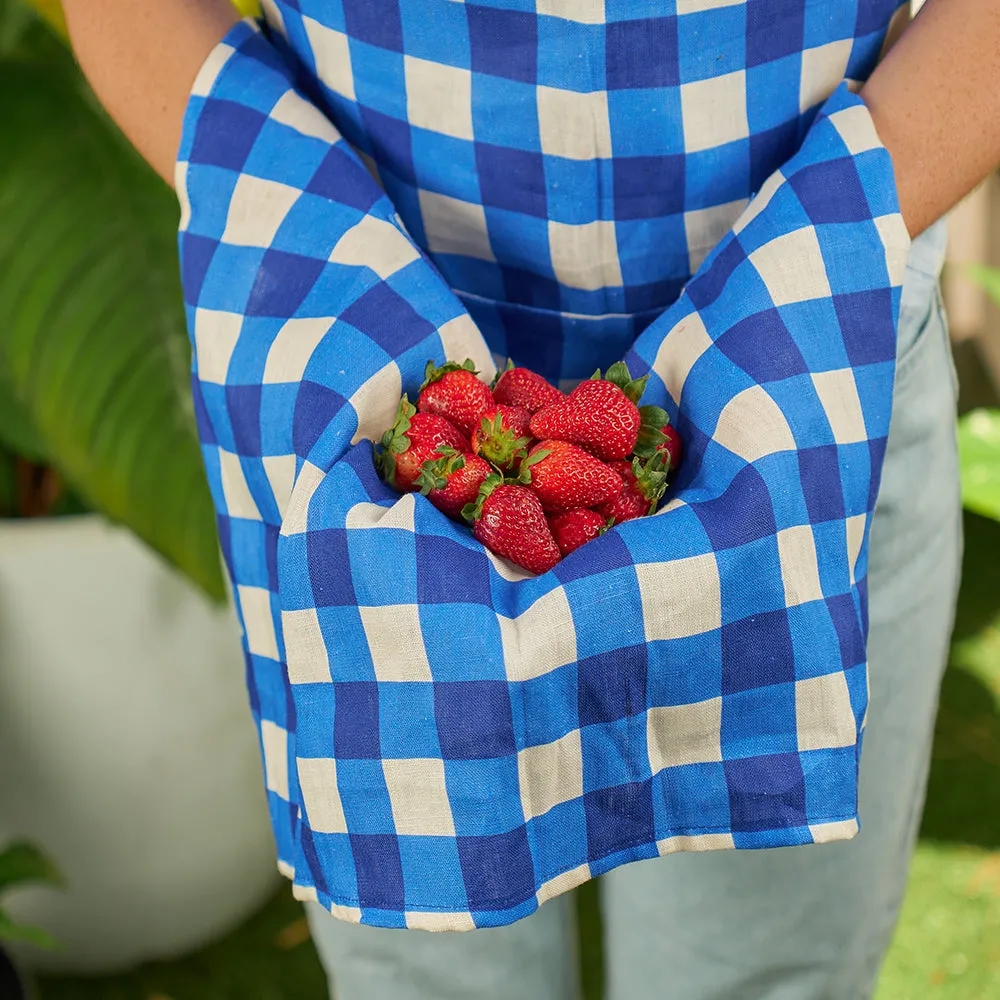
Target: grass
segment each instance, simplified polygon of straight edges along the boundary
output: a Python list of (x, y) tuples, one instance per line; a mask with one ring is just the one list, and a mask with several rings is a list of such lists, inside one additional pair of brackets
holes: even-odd
[[(1000, 995), (1000, 524), (970, 514), (966, 516), (966, 560), (950, 665), (944, 681), (925, 815), (898, 931), (883, 970), (876, 1000), (979, 1000)], [(298, 905), (284, 889), (264, 909), (229, 937), (177, 962), (147, 964), (125, 975), (85, 979), (45, 979), (40, 985), (40, 1000), (326, 1000), (324, 978)], [(586, 1000), (600, 1000), (601, 954), (596, 896), (591, 884), (578, 894)]]

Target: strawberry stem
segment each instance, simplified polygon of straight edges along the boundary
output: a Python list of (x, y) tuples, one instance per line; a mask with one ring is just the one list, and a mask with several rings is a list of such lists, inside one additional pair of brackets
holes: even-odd
[(489, 386), (491, 392), (495, 390), (503, 374), (514, 369), (515, 365), (510, 357), (508, 357), (505, 366), (502, 370), (498, 369), (494, 377)]
[(636, 485), (642, 495), (650, 502), (649, 513), (653, 513), (657, 504), (667, 489), (667, 470), (669, 463), (669, 457), (664, 451), (657, 451), (644, 462), (640, 457), (633, 458), (633, 472), (636, 478)]
[(432, 359), (427, 362), (424, 381), (420, 388), (419, 392), (423, 392), (429, 385), (439, 380), (449, 373), (464, 370), (478, 376), (474, 361), (467, 358), (463, 363), (448, 361), (439, 366)]
[(646, 405), (639, 408), (641, 420), (640, 429), (634, 453), (644, 458), (651, 458), (665, 439), (661, 430), (670, 424), (670, 418), (666, 411), (658, 406)]
[(504, 477), (499, 473), (495, 472), (489, 474), (483, 482), (476, 500), (465, 505), (461, 512), (463, 518), (471, 523), (479, 519), (482, 515), (482, 508), (485, 501), (497, 487), (504, 483)]
[(437, 454), (441, 456), (423, 461), (414, 482), (420, 487), (421, 494), (426, 496), (433, 490), (446, 488), (449, 477), (465, 466), (466, 462), (465, 456), (449, 445), (440, 445), (437, 449)]
[(376, 467), (388, 484), (395, 488), (395, 461), (393, 456), (405, 452), (410, 446), (409, 432), (412, 418), (416, 413), (416, 407), (409, 402), (407, 395), (402, 394), (393, 425), (383, 434), (380, 442), (381, 450), (376, 453)]
[(552, 449), (541, 449), (534, 452), (522, 461), (517, 479), (518, 482), (524, 484), (530, 484), (532, 480), (531, 467), (550, 455)]
[[(638, 379), (633, 379), (626, 364), (620, 360), (611, 365), (604, 374), (603, 380), (611, 382), (620, 388), (633, 403), (637, 403), (642, 396), (649, 378), (648, 374)], [(599, 380), (603, 378), (599, 368), (591, 378), (593, 380)]]

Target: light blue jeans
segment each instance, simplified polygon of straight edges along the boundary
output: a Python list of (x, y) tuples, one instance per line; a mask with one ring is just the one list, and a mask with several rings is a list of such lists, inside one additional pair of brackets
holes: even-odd
[[(914, 241), (903, 291), (894, 407), (881, 489), (872, 526), (869, 565), (870, 624), (869, 647), (870, 706), (861, 764), (861, 833), (851, 842), (773, 850), (677, 855), (630, 864), (601, 879), (608, 1000), (860, 1000), (869, 997), (896, 922), (923, 802), (936, 705), (952, 622), (961, 555), (961, 528), (955, 431), (956, 385), (938, 282), (947, 234), (940, 222)], [(313, 938), (338, 1000), (569, 1000), (579, 996), (572, 898), (563, 895), (512, 926), (455, 934), (389, 930), (341, 923), (313, 903), (307, 908)]]

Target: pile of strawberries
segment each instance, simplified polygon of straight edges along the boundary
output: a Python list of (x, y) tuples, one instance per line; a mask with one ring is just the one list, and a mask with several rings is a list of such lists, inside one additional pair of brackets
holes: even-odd
[(681, 455), (681, 442), (665, 411), (655, 406), (637, 406), (649, 376), (634, 380), (622, 361), (564, 394), (535, 372), (508, 364), (490, 386), (479, 380), (472, 361), (428, 364), (416, 407), (403, 395), (393, 426), (383, 434), (376, 461), (383, 479), (399, 492), (420, 490), (445, 515), (472, 523), (474, 536), (493, 552), (536, 574), (546, 572), (566, 555), (615, 524), (654, 513)]

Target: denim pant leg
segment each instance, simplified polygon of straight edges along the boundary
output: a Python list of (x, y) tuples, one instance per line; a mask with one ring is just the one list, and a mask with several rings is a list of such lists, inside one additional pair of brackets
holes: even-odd
[(853, 841), (816, 847), (674, 856), (642, 862), (611, 872), (602, 879), (610, 1000), (862, 1000), (870, 995), (897, 917), (922, 806), (939, 685), (946, 660), (960, 565), (960, 506), (954, 425), (956, 390), (945, 321), (937, 284), (945, 237), (940, 224), (915, 242), (907, 275), (901, 318), (895, 400), (882, 484), (872, 526), (869, 562), (869, 679), (871, 699), (861, 760), (860, 833)]
[(316, 903), (305, 904), (311, 932), (336, 1000), (554, 1000), (574, 1000), (578, 995), (577, 954), (572, 896), (566, 895), (551, 900), (527, 917), (509, 926), (456, 933), (435, 933), (419, 930), (396, 930), (349, 924), (334, 919)]

